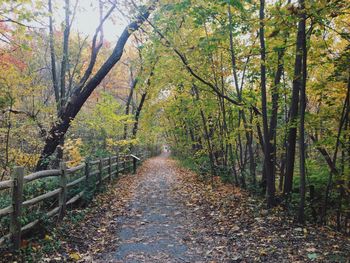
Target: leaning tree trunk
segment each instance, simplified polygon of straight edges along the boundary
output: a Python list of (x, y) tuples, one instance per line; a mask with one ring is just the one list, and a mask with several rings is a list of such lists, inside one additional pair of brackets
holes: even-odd
[(120, 59), (123, 53), (123, 50), (126, 43), (131, 34), (138, 29), (149, 16), (154, 7), (152, 6), (143, 14), (139, 16), (125, 28), (118, 41), (111, 55), (92, 78), (82, 86), (77, 86), (69, 100), (59, 113), (59, 117), (56, 123), (51, 128), (45, 141), (45, 145), (42, 152), (36, 167), (37, 170), (41, 170), (47, 167), (49, 158), (55, 151), (61, 139), (66, 133), (70, 125), (84, 104), (91, 94), (113, 67)]

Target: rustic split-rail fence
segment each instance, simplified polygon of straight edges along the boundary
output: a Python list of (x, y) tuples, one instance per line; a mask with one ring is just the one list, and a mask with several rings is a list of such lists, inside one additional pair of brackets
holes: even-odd
[[(67, 206), (71, 205), (83, 197), (92, 186), (98, 189), (106, 182), (110, 183), (115, 178), (120, 174), (130, 172), (136, 173), (137, 165), (143, 160), (149, 156), (148, 150), (134, 154), (119, 154), (105, 158), (87, 161), (75, 167), (67, 168), (66, 163), (61, 163), (59, 169), (54, 169), (35, 172), (25, 176), (25, 171), (23, 167), (15, 167), (10, 180), (0, 182), (0, 191), (9, 191), (12, 198), (12, 203), (10, 206), (0, 209), (0, 217), (6, 216), (10, 216), (9, 225), (9, 233), (0, 238), (0, 246), (7, 242), (12, 242), (15, 249), (19, 249), (21, 242), (21, 235), (38, 225), (43, 219), (58, 216), (58, 220), (62, 220), (66, 213)], [(57, 177), (59, 185), (57, 189), (52, 190), (28, 200), (24, 200), (23, 192), (27, 183), (50, 177)], [(37, 219), (23, 226), (21, 222), (23, 208), (30, 207), (50, 198), (56, 198), (56, 202), (57, 206), (51, 210), (43, 214), (42, 218)], [(76, 188), (80, 191), (72, 196), (68, 196), (68, 189)]]

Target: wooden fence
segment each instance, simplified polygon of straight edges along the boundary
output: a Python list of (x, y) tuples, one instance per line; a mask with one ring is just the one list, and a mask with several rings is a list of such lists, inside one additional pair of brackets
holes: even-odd
[[(97, 189), (106, 181), (110, 182), (121, 173), (130, 172), (136, 172), (137, 162), (147, 158), (146, 152), (134, 155), (130, 154), (126, 155), (119, 154), (98, 160), (88, 161), (72, 168), (67, 168), (65, 163), (60, 163), (60, 169), (45, 170), (33, 173), (25, 176), (24, 167), (15, 167), (11, 180), (4, 181), (0, 182), (0, 192), (4, 190), (12, 190), (12, 205), (4, 208), (0, 209), (0, 217), (6, 216), (10, 216), (9, 233), (0, 238), (0, 246), (6, 242), (4, 241), (12, 242), (15, 249), (20, 248), (21, 235), (34, 227), (40, 223), (41, 219), (37, 219), (23, 226), (21, 224), (21, 219), (23, 208), (32, 206), (49, 198), (56, 197), (58, 206), (44, 214), (45, 218), (49, 218), (57, 215), (60, 220), (65, 216), (67, 206), (72, 204), (79, 200), (90, 187), (92, 182)], [(23, 200), (23, 191), (27, 183), (47, 177), (59, 177), (59, 188), (37, 196), (29, 200)], [(74, 187), (83, 189), (70, 198), (67, 194), (68, 190)], [(69, 180), (79, 174), (78, 172), (82, 173), (80, 177)]]

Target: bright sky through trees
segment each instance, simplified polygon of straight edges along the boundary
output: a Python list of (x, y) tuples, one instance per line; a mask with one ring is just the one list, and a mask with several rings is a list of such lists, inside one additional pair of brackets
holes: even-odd
[[(98, 8), (99, 4), (99, 0), (78, 0), (77, 12), (72, 27), (73, 31), (79, 32), (85, 35), (93, 36), (97, 27), (99, 23), (99, 10)], [(111, 18), (105, 22), (103, 27), (105, 40), (114, 44), (118, 39), (121, 33), (124, 28), (129, 22), (125, 16), (118, 11), (124, 9), (123, 5), (119, 3), (117, 8)], [(57, 23), (63, 21), (64, 15), (64, 8), (63, 10), (64, 1), (56, 1), (55, 5), (57, 9), (57, 12), (55, 12), (55, 18)], [(74, 6), (75, 1), (71, 1)], [(104, 13), (108, 11), (105, 8)]]

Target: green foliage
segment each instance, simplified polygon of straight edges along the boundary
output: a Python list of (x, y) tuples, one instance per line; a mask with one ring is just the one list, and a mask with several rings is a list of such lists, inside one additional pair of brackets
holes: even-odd
[[(201, 174), (211, 173), (213, 170), (226, 181), (244, 186), (256, 192), (265, 193), (262, 180), (263, 165), (261, 102), (261, 65), (259, 40), (256, 33), (259, 29), (259, 2), (230, 0), (212, 1), (194, 0), (196, 1), (167, 1), (155, 15), (154, 25), (168, 40), (170, 45), (165, 45), (159, 34), (155, 33), (151, 37), (154, 48), (160, 56), (147, 108), (150, 113), (143, 116), (140, 138), (145, 138), (154, 131), (162, 134), (164, 143), (169, 144), (174, 155), (181, 160), (182, 164)], [(324, 151), (332, 158), (337, 140), (340, 117), (346, 96), (349, 77), (348, 68), (344, 64), (348, 57), (349, 44), (343, 33), (347, 30), (345, 24), (348, 16), (341, 12), (349, 9), (349, 4), (321, 2), (306, 2), (307, 22), (308, 73), (307, 88), (307, 109), (305, 121), (307, 152), (307, 191), (306, 210), (308, 219), (314, 220), (313, 212), (320, 213), (329, 179), (329, 165), (325, 162)], [(297, 35), (298, 5), (279, 1), (266, 3), (265, 10), (266, 18), (264, 22), (266, 49), (267, 104), (268, 118), (272, 115), (273, 96), (278, 94), (278, 103), (276, 137), (270, 141), (276, 149), (276, 181), (277, 195), (283, 196), (283, 180), (279, 180), (280, 172), (283, 167), (289, 128), (299, 128), (300, 124), (299, 118), (292, 122), (288, 119), (292, 95), (291, 91), (294, 79), (295, 49), (295, 42)], [(330, 206), (341, 203), (343, 218), (347, 207), (348, 189), (345, 185), (349, 180), (347, 144), (349, 140), (349, 129), (343, 127), (340, 134), (336, 168), (342, 170), (341, 175), (333, 177), (330, 198)], [(297, 146), (293, 186), (294, 191), (290, 207), (294, 213), (299, 205), (300, 198), (299, 187), (299, 150)], [(252, 147), (256, 179), (251, 172), (248, 136), (252, 136)], [(275, 87), (275, 79), (277, 68), (282, 65), (283, 69), (280, 83)], [(220, 97), (218, 92), (242, 104), (238, 106)], [(340, 189), (346, 190), (346, 194), (340, 202)], [(310, 200), (310, 188), (314, 188), (313, 200)], [(237, 172), (237, 179), (232, 174), (232, 166)], [(238, 86), (237, 88), (233, 71), (236, 71)], [(229, 7), (232, 14), (231, 20), (228, 14)], [(332, 206), (332, 215), (334, 220), (335, 211)], [(340, 162), (341, 150), (343, 158)]]

